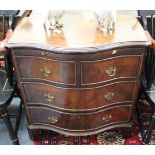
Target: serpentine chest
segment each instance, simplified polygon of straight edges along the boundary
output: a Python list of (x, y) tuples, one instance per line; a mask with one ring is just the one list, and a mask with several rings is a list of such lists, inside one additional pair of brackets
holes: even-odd
[(150, 44), (146, 36), (142, 27), (139, 23), (136, 18), (128, 16), (118, 16), (116, 20), (115, 31), (108, 33), (102, 32), (96, 29), (97, 24), (96, 21), (87, 21), (82, 15), (72, 14), (67, 14), (62, 19), (63, 27), (61, 33), (51, 33), (45, 30), (44, 23), (44, 18), (38, 15), (24, 18), (15, 30), (7, 46), (10, 50), (15, 70), (18, 85), (23, 100), (27, 118), (28, 127), (30, 130), (37, 129), (46, 129), (55, 131), (60, 133), (72, 135), (85, 135), (94, 134), (109, 129), (120, 127), (132, 127), (132, 121), (135, 110), (138, 92), (140, 88), (140, 82), (145, 54), (145, 48)]

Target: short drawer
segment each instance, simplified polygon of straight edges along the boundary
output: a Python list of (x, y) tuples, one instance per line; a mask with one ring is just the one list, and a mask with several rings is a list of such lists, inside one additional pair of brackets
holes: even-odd
[(21, 78), (38, 79), (44, 80), (48, 80), (53, 82), (67, 84), (75, 84), (75, 64), (76, 66), (75, 62), (71, 61), (59, 61), (48, 59), (43, 58), (39, 57), (29, 56), (17, 56), (18, 67), (19, 67)]
[(81, 75), (82, 80), (81, 83), (84, 84), (88, 84), (99, 83), (101, 82), (119, 78), (136, 78), (138, 74), (140, 68), (141, 56), (118, 56), (120, 57), (111, 58), (103, 60), (93, 61), (83, 61), (82, 64), (82, 77)]
[(60, 88), (45, 84), (42, 83), (28, 82), (23, 83), (23, 84), (25, 91), (27, 102), (27, 104), (36, 104), (46, 105), (63, 109), (78, 110), (86, 110), (104, 107), (105, 106), (114, 105), (127, 102), (132, 103), (132, 99), (135, 85), (135, 82), (131, 81), (127, 82), (123, 81), (125, 82), (118, 82), (111, 84), (94, 88), (85, 88), (81, 89), (75, 88), (76, 89), (70, 88)]
[(57, 111), (43, 107), (27, 107), (28, 112), (31, 125), (32, 124), (45, 125), (52, 126), (60, 128), (67, 130), (89, 130), (99, 128), (108, 125), (110, 125), (118, 123), (129, 122), (130, 120), (130, 114), (131, 106), (121, 106), (119, 107), (113, 107), (113, 108), (102, 111), (100, 111), (92, 113), (74, 114), (75, 113), (66, 113), (59, 111)]

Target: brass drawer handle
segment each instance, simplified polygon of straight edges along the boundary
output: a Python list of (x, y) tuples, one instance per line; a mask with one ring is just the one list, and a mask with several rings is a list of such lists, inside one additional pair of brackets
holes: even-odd
[(108, 122), (112, 117), (112, 115), (110, 114), (105, 115), (103, 118), (102, 116), (102, 120), (105, 122)]
[(43, 75), (47, 77), (51, 75), (51, 70), (45, 66), (41, 69), (41, 71), (43, 74)]
[(113, 92), (108, 92), (104, 94), (104, 98), (108, 100), (113, 98), (115, 95), (115, 93)]
[(113, 67), (109, 67), (105, 69), (105, 71), (108, 76), (115, 76), (117, 70), (116, 66), (111, 66)]
[(58, 118), (55, 116), (49, 116), (48, 119), (49, 122), (53, 124), (58, 122)]
[(55, 96), (52, 94), (48, 93), (45, 92), (44, 96), (46, 97), (46, 101), (47, 99), (50, 103), (51, 102), (55, 99)]

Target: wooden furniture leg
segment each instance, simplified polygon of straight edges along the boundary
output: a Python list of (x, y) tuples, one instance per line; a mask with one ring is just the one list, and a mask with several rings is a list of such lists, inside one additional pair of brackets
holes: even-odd
[(149, 124), (150, 124), (148, 129), (142, 141), (143, 144), (148, 144), (150, 140), (154, 126), (155, 126), (155, 111), (152, 116), (152, 118)]
[(9, 118), (8, 111), (5, 109), (4, 108), (1, 112), (1, 115), (4, 122), (8, 130), (11, 140), (14, 145), (19, 145), (19, 142), (16, 134), (11, 123), (10, 119)]

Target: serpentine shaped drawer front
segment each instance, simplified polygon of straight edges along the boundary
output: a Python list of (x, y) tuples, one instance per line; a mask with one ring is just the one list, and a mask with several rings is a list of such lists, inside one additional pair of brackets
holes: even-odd
[(28, 106), (27, 108), (31, 124), (42, 125), (54, 126), (60, 128), (67, 130), (87, 130), (92, 129), (99, 128), (106, 125), (111, 125), (115, 123), (128, 122), (129, 122), (129, 118), (131, 107), (132, 106), (124, 106), (114, 107), (110, 109), (102, 111), (100, 111), (92, 113), (87, 113), (81, 114), (75, 113), (77, 114), (71, 113), (64, 113), (60, 111), (57, 111), (43, 107), (38, 107)]
[(114, 79), (119, 78), (135, 78), (137, 77), (140, 66), (141, 56), (124, 56), (120, 57), (117, 57), (109, 59), (94, 61), (83, 61), (82, 64), (82, 84), (88, 84), (99, 83), (105, 81)]
[(17, 60), (20, 72), (21, 78), (24, 78), (38, 80), (36, 79), (46, 80), (58, 83), (68, 84), (75, 85), (75, 62), (73, 61), (58, 61), (44, 58), (31, 56), (17, 56)]
[[(27, 104), (31, 105), (36, 104), (46, 105), (63, 109), (78, 110), (86, 110), (104, 107), (105, 106), (113, 105), (126, 102), (132, 103), (132, 99), (135, 86), (135, 82), (131, 81), (128, 81), (124, 82), (118, 82), (104, 86), (102, 86), (94, 88), (86, 89), (87, 88), (81, 89), (76, 89), (70, 88), (64, 89), (66, 88), (55, 87), (50, 85), (32, 82), (27, 82), (23, 83), (23, 84), (25, 91), (27, 100)], [(128, 91), (125, 90), (128, 89)]]

